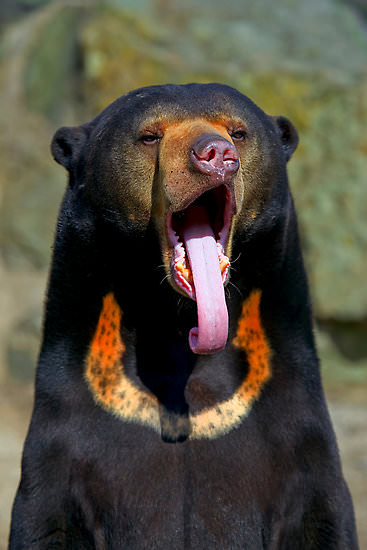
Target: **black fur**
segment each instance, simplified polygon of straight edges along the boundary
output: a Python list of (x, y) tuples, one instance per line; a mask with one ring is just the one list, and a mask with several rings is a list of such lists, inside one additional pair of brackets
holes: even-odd
[[(298, 144), (297, 132), (285, 117), (269, 117), (243, 95), (227, 86), (213, 85), (164, 86), (141, 89), (120, 98), (89, 123), (78, 128), (58, 130), (51, 149), (56, 160), (70, 171), (70, 180), (59, 215), (45, 314), (44, 335), (36, 378), (35, 406), (23, 454), (22, 477), (13, 508), (9, 550), (34, 549), (101, 550), (142, 549), (353, 550), (358, 549), (351, 500), (341, 470), (337, 446), (324, 399), (313, 335), (310, 302), (298, 235), (296, 216), (287, 181), (285, 164)], [(235, 223), (232, 249), (233, 267), (226, 291), (230, 322), (228, 346), (213, 356), (196, 356), (190, 350), (187, 339), (189, 329), (196, 324), (196, 304), (178, 293), (164, 278), (160, 237), (153, 213), (159, 186), (159, 161), (149, 173), (141, 158), (138, 130), (147, 118), (184, 121), (189, 117), (214, 118), (223, 114), (245, 121), (248, 152), (241, 153), (245, 183), (245, 203)], [(122, 420), (96, 404), (84, 378), (85, 361), (102, 306), (102, 297), (112, 290), (123, 313), (121, 335), (126, 348), (123, 361), (128, 375), (138, 387), (147, 388), (158, 397), (161, 410), (187, 418), (176, 438), (163, 428), (160, 434), (148, 426)], [(212, 439), (190, 439), (189, 413), (229, 398), (246, 376), (246, 358), (232, 346), (242, 303), (254, 289), (261, 289), (261, 320), (272, 350), (271, 377), (245, 419), (228, 433)], [(247, 214), (253, 206), (259, 214), (252, 218)]]

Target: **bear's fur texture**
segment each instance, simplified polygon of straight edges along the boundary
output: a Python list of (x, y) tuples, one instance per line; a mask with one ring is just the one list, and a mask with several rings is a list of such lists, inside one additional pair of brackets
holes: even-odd
[[(310, 300), (298, 235), (296, 216), (287, 180), (286, 164), (298, 144), (297, 131), (285, 117), (270, 117), (240, 92), (220, 84), (144, 87), (118, 99), (90, 122), (76, 128), (60, 128), (52, 143), (53, 156), (69, 173), (69, 184), (60, 210), (45, 310), (44, 333), (36, 379), (35, 404), (23, 455), (21, 480), (13, 508), (9, 550), (100, 550), (143, 549), (354, 550), (358, 548), (351, 500), (341, 470), (337, 446), (323, 394), (313, 336)], [(210, 226), (213, 233), (201, 259), (187, 248), (205, 240), (187, 240), (187, 231), (207, 233)], [(207, 287), (194, 278), (205, 272), (209, 286), (213, 265), (217, 274), (210, 296), (201, 298)], [(225, 282), (225, 301), (219, 314), (209, 319), (223, 286)], [(199, 320), (199, 345), (189, 333)], [(222, 238), (214, 263), (207, 259)]]

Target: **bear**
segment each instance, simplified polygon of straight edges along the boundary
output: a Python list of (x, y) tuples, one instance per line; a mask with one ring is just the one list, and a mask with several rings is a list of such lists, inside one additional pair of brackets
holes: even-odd
[(143, 549), (354, 550), (358, 548), (352, 501), (342, 473), (337, 444), (324, 396), (313, 332), (312, 308), (301, 249), (295, 209), (288, 182), (286, 165), (298, 145), (298, 134), (292, 123), (284, 116), (269, 116), (242, 93), (225, 84), (157, 85), (138, 89), (117, 99), (91, 121), (78, 127), (60, 127), (50, 146), (55, 160), (68, 171), (69, 179), (58, 219), (45, 308), (43, 336), (36, 375), (34, 408), (23, 451), (21, 479), (13, 506), (9, 550), (34, 549), (100, 550)]

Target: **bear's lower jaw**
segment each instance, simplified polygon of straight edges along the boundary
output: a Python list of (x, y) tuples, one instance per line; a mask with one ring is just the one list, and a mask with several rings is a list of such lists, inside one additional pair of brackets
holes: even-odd
[[(171, 270), (173, 278), (178, 287), (186, 293), (191, 299), (196, 300), (196, 295), (194, 281), (192, 271), (185, 247), (180, 241), (175, 249), (175, 256), (171, 263)], [(230, 263), (229, 258), (224, 253), (222, 245), (218, 242), (216, 242), (218, 261), (223, 285), (225, 285), (228, 278)]]

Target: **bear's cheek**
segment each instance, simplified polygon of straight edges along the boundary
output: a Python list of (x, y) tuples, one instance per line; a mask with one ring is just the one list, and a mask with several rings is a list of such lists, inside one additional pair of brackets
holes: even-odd
[[(276, 187), (280, 177), (280, 172), (284, 170), (281, 164), (278, 152), (265, 140), (258, 139), (251, 142), (240, 155), (241, 163), (241, 167), (242, 197), (241, 206), (237, 211), (235, 227), (235, 231), (240, 231), (247, 230), (260, 215), (267, 210), (269, 203), (277, 192)], [(239, 189), (235, 196), (239, 196)]]
[(155, 166), (152, 159), (139, 157), (135, 162), (127, 163), (124, 157), (114, 157), (95, 163), (95, 169), (90, 173), (87, 181), (86, 190), (89, 200), (107, 219), (121, 221), (131, 229), (145, 232), (151, 217)]
[(125, 174), (121, 179), (118, 179), (115, 183), (114, 199), (116, 207), (123, 215), (128, 220), (138, 229), (144, 231), (147, 227), (151, 218), (153, 197), (154, 175), (154, 171), (148, 162), (137, 167), (132, 166), (127, 178)]

